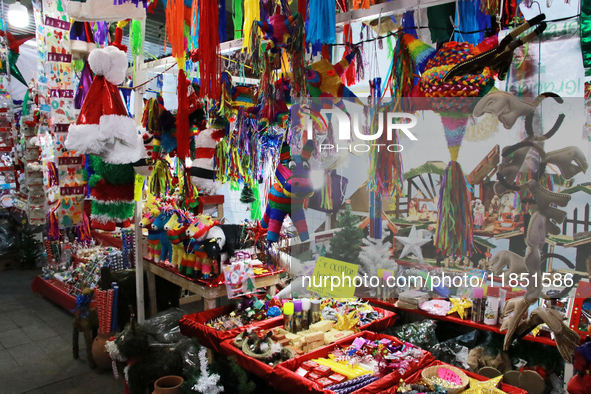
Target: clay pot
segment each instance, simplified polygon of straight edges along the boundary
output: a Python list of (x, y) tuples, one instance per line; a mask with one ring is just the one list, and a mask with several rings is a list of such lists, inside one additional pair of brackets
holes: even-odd
[(166, 376), (159, 379), (155, 382), (154, 386), (155, 390), (152, 394), (179, 394), (181, 391), (180, 386), (183, 384), (184, 380), (181, 376), (170, 376)]
[(93, 358), (96, 364), (100, 369), (111, 370), (112, 368), (112, 362), (105, 348), (106, 342), (115, 334), (109, 333), (98, 333), (97, 337), (94, 340), (92, 346), (92, 352)]

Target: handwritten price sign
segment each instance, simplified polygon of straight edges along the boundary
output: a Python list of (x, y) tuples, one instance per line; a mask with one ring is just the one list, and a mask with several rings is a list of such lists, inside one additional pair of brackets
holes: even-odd
[(74, 97), (74, 92), (73, 90), (59, 89), (51, 89), (50, 92), (50, 97), (59, 98), (69, 98), (73, 99)]
[(72, 157), (59, 157), (58, 159), (58, 163), (60, 166), (67, 165), (82, 165), (83, 160), (83, 156), (74, 156)]
[(63, 54), (51, 52), (47, 54), (47, 61), (50, 62), (54, 62), (71, 63), (72, 61), (72, 55), (70, 54)]
[(65, 21), (53, 18), (46, 16), (44, 25), (45, 24), (47, 26), (61, 29), (70, 31), (70, 23), (67, 21)]
[(61, 196), (85, 195), (85, 186), (76, 186), (74, 187), (62, 187), (60, 188), (60, 192)]
[(69, 128), (70, 124), (64, 123), (66, 124), (55, 124), (54, 128), (54, 132), (59, 133), (67, 133)]
[(462, 383), (461, 378), (453, 371), (449, 369), (445, 368), (440, 368), (437, 370), (438, 376), (440, 379), (453, 383), (457, 385), (461, 385)]

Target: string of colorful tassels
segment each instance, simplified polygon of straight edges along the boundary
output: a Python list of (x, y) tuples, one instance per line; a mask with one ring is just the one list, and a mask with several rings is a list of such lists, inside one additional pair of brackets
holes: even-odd
[(81, 222), (76, 228), (78, 240), (78, 242), (85, 243), (89, 243), (92, 239), (92, 237), (90, 231), (90, 225), (89, 220), (85, 212), (82, 212), (82, 218)]
[(149, 187), (150, 193), (156, 197), (163, 197), (167, 196), (170, 189), (171, 182), (170, 175), (168, 167), (168, 163), (164, 160), (158, 160), (155, 164), (152, 173), (150, 177), (150, 182)]
[(54, 208), (50, 210), (47, 216), (47, 239), (54, 241), (58, 241), (60, 238), (59, 226), (56, 211), (60, 204), (58, 203)]
[(216, 1), (208, 0), (200, 0), (199, 7), (199, 45), (198, 52), (200, 69), (201, 83), (200, 96), (209, 98), (215, 100), (219, 100), (221, 92), (220, 71), (221, 73), (221, 59), (218, 55), (220, 47), (220, 42), (218, 28), (218, 18), (217, 16), (218, 10)]
[(48, 162), (47, 164), (48, 168), (48, 172), (49, 186), (50, 187), (59, 185), (59, 173), (56, 164), (53, 162)]

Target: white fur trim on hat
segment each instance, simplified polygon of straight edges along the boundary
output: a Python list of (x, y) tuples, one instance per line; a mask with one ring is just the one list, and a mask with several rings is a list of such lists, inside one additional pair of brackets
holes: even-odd
[(93, 50), (88, 57), (89, 64), (93, 72), (97, 75), (104, 76), (107, 81), (115, 85), (121, 84), (125, 79), (128, 63), (126, 53), (113, 46), (107, 46), (106, 48)]
[(67, 149), (76, 151), (80, 154), (93, 154), (102, 157), (105, 162), (113, 164), (121, 164), (132, 163), (144, 158), (146, 154), (142, 139), (138, 132), (134, 120), (126, 116), (114, 115), (105, 115), (100, 118), (100, 124), (94, 124), (80, 125), (74, 124), (70, 125), (68, 135), (65, 144)]
[(87, 0), (86, 2), (74, 1), (68, 1), (66, 9), (68, 16), (76, 21), (92, 22), (97, 21), (115, 22), (129, 19), (142, 20), (146, 18), (146, 11), (142, 5), (137, 6), (131, 2), (129, 2), (119, 5), (114, 5), (112, 0)]

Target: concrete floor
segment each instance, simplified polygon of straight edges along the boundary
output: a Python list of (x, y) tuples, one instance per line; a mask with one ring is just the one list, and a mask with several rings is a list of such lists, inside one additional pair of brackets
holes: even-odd
[(80, 358), (75, 360), (72, 355), (72, 331), (73, 315), (39, 295), (31, 292), (30, 284), (35, 276), (41, 272), (35, 271), (2, 271), (0, 275), (0, 394), (71, 394), (75, 393), (94, 394), (114, 394), (123, 393), (123, 378), (116, 380), (110, 371), (91, 370), (87, 364), (84, 341), (81, 334), (79, 338)]

